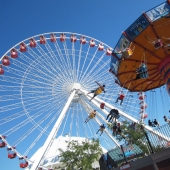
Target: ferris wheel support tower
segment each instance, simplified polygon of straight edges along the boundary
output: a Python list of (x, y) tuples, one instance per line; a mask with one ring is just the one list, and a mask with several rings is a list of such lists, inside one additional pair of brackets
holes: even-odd
[(55, 139), (57, 133), (63, 120), (66, 113), (75, 95), (76, 91), (75, 88), (71, 93), (69, 97), (67, 102), (66, 102), (65, 106), (62, 111), (54, 126), (45, 142), (42, 148), (41, 155), (38, 157), (37, 157), (32, 166), (30, 170), (37, 170), (44, 157), (45, 154), (53, 140), (54, 139)]

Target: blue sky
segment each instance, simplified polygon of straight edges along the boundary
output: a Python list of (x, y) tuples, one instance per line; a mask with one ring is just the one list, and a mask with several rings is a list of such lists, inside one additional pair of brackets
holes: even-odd
[[(43, 0), (31, 0), (27, 1), (19, 0), (11, 1), (13, 0), (6, 0), (4, 1), (0, 0), (0, 48), (0, 57), (8, 50), (13, 46), (19, 42), (27, 38), (35, 35), (44, 33), (49, 32), (73, 32), (86, 35), (102, 41), (103, 42), (114, 48), (117, 42), (120, 37), (122, 32), (138, 18), (143, 12), (148, 10), (164, 2), (165, 1), (159, 0), (105, 0), (107, 1), (99, 0), (86, 0), (82, 1), (78, 0), (49, 0), (51, 1)], [(13, 169), (17, 170), (18, 165), (18, 161), (4, 159), (5, 161), (1, 164), (1, 168), (5, 170), (9, 170)], [(6, 151), (4, 148), (0, 153), (0, 159), (6, 156)]]

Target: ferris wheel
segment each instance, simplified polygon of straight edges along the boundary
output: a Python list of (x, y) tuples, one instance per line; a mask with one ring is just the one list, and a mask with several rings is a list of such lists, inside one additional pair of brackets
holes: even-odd
[[(109, 150), (115, 145), (120, 146), (119, 142), (112, 136), (112, 132), (106, 128), (101, 136), (96, 133), (102, 123), (106, 125), (108, 122), (106, 118), (111, 109), (118, 109), (120, 116), (118, 120), (120, 122), (127, 119), (138, 124), (141, 120), (144, 123), (144, 120), (147, 116), (144, 110), (141, 114), (141, 109), (145, 110), (145, 97), (143, 93), (139, 94), (136, 92), (129, 92), (127, 88), (123, 88), (115, 81), (116, 77), (110, 71), (110, 62), (113, 49), (106, 44), (96, 39), (81, 34), (66, 32), (54, 32), (34, 36), (20, 42), (8, 50), (1, 58), (0, 73), (0, 148), (6, 148), (8, 152), (7, 157), (11, 159), (18, 157), (20, 161), (20, 167), (34, 170), (38, 168), (49, 169), (43, 163), (50, 147), (56, 137), (67, 135), (72, 136), (84, 137), (88, 139), (95, 138), (100, 138), (102, 146)], [(102, 93), (91, 100), (93, 94), (87, 94), (98, 87), (97, 81), (101, 85), (105, 84), (106, 93)], [(38, 149), (43, 145), (41, 156), (34, 160), (29, 159), (34, 153)], [(97, 111), (96, 117), (87, 123), (84, 123), (86, 119), (93, 110)], [(144, 124), (144, 128), (164, 138), (163, 135)], [(120, 93), (124, 93), (125, 97), (122, 104), (117, 100)], [(115, 63), (114, 67), (116, 70), (117, 66)]]

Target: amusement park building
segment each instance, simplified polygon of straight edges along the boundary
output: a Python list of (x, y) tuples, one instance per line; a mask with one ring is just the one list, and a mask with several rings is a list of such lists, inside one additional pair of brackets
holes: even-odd
[[(77, 137), (63, 136), (59, 136), (59, 137), (55, 139), (50, 148), (47, 155), (46, 154), (44, 162), (43, 164), (45, 167), (60, 170), (65, 170), (65, 166), (60, 162), (59, 157), (60, 153), (59, 149), (61, 148), (64, 151), (66, 151), (67, 147), (67, 142), (72, 141), (77, 141), (80, 145), (83, 141), (84, 142), (88, 139), (81, 137)], [(32, 161), (36, 160), (35, 159), (41, 155), (41, 151), (43, 146), (37, 150), (37, 151), (31, 158)], [(99, 168), (99, 162), (97, 161), (93, 163), (93, 167), (94, 169)], [(101, 147), (104, 154), (105, 153), (108, 151), (105, 148)], [(27, 169), (25, 170), (29, 170), (31, 166), (31, 164)]]

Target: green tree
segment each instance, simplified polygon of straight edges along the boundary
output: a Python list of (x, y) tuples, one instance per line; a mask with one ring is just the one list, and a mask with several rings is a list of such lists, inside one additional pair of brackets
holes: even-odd
[[(132, 126), (132, 123), (128, 121), (123, 121), (121, 127), (121, 133), (114, 134), (113, 132), (113, 135), (118, 141), (130, 144), (136, 144), (144, 153), (148, 153), (148, 150), (146, 145), (145, 144), (143, 139), (145, 138), (145, 132), (143, 128), (142, 124), (135, 124), (135, 126)], [(108, 124), (108, 126), (112, 131), (113, 127), (113, 124)]]
[(100, 146), (99, 141), (98, 139), (93, 139), (91, 140), (86, 140), (85, 142), (79, 143), (77, 142), (79, 141), (73, 141), (75, 140), (68, 142), (68, 143), (66, 151), (63, 151), (61, 148), (59, 149), (61, 153), (60, 158), (60, 162), (64, 163), (64, 164), (67, 168), (67, 170), (79, 169), (84, 170), (92, 170), (92, 163), (98, 160), (102, 153), (102, 150)]

